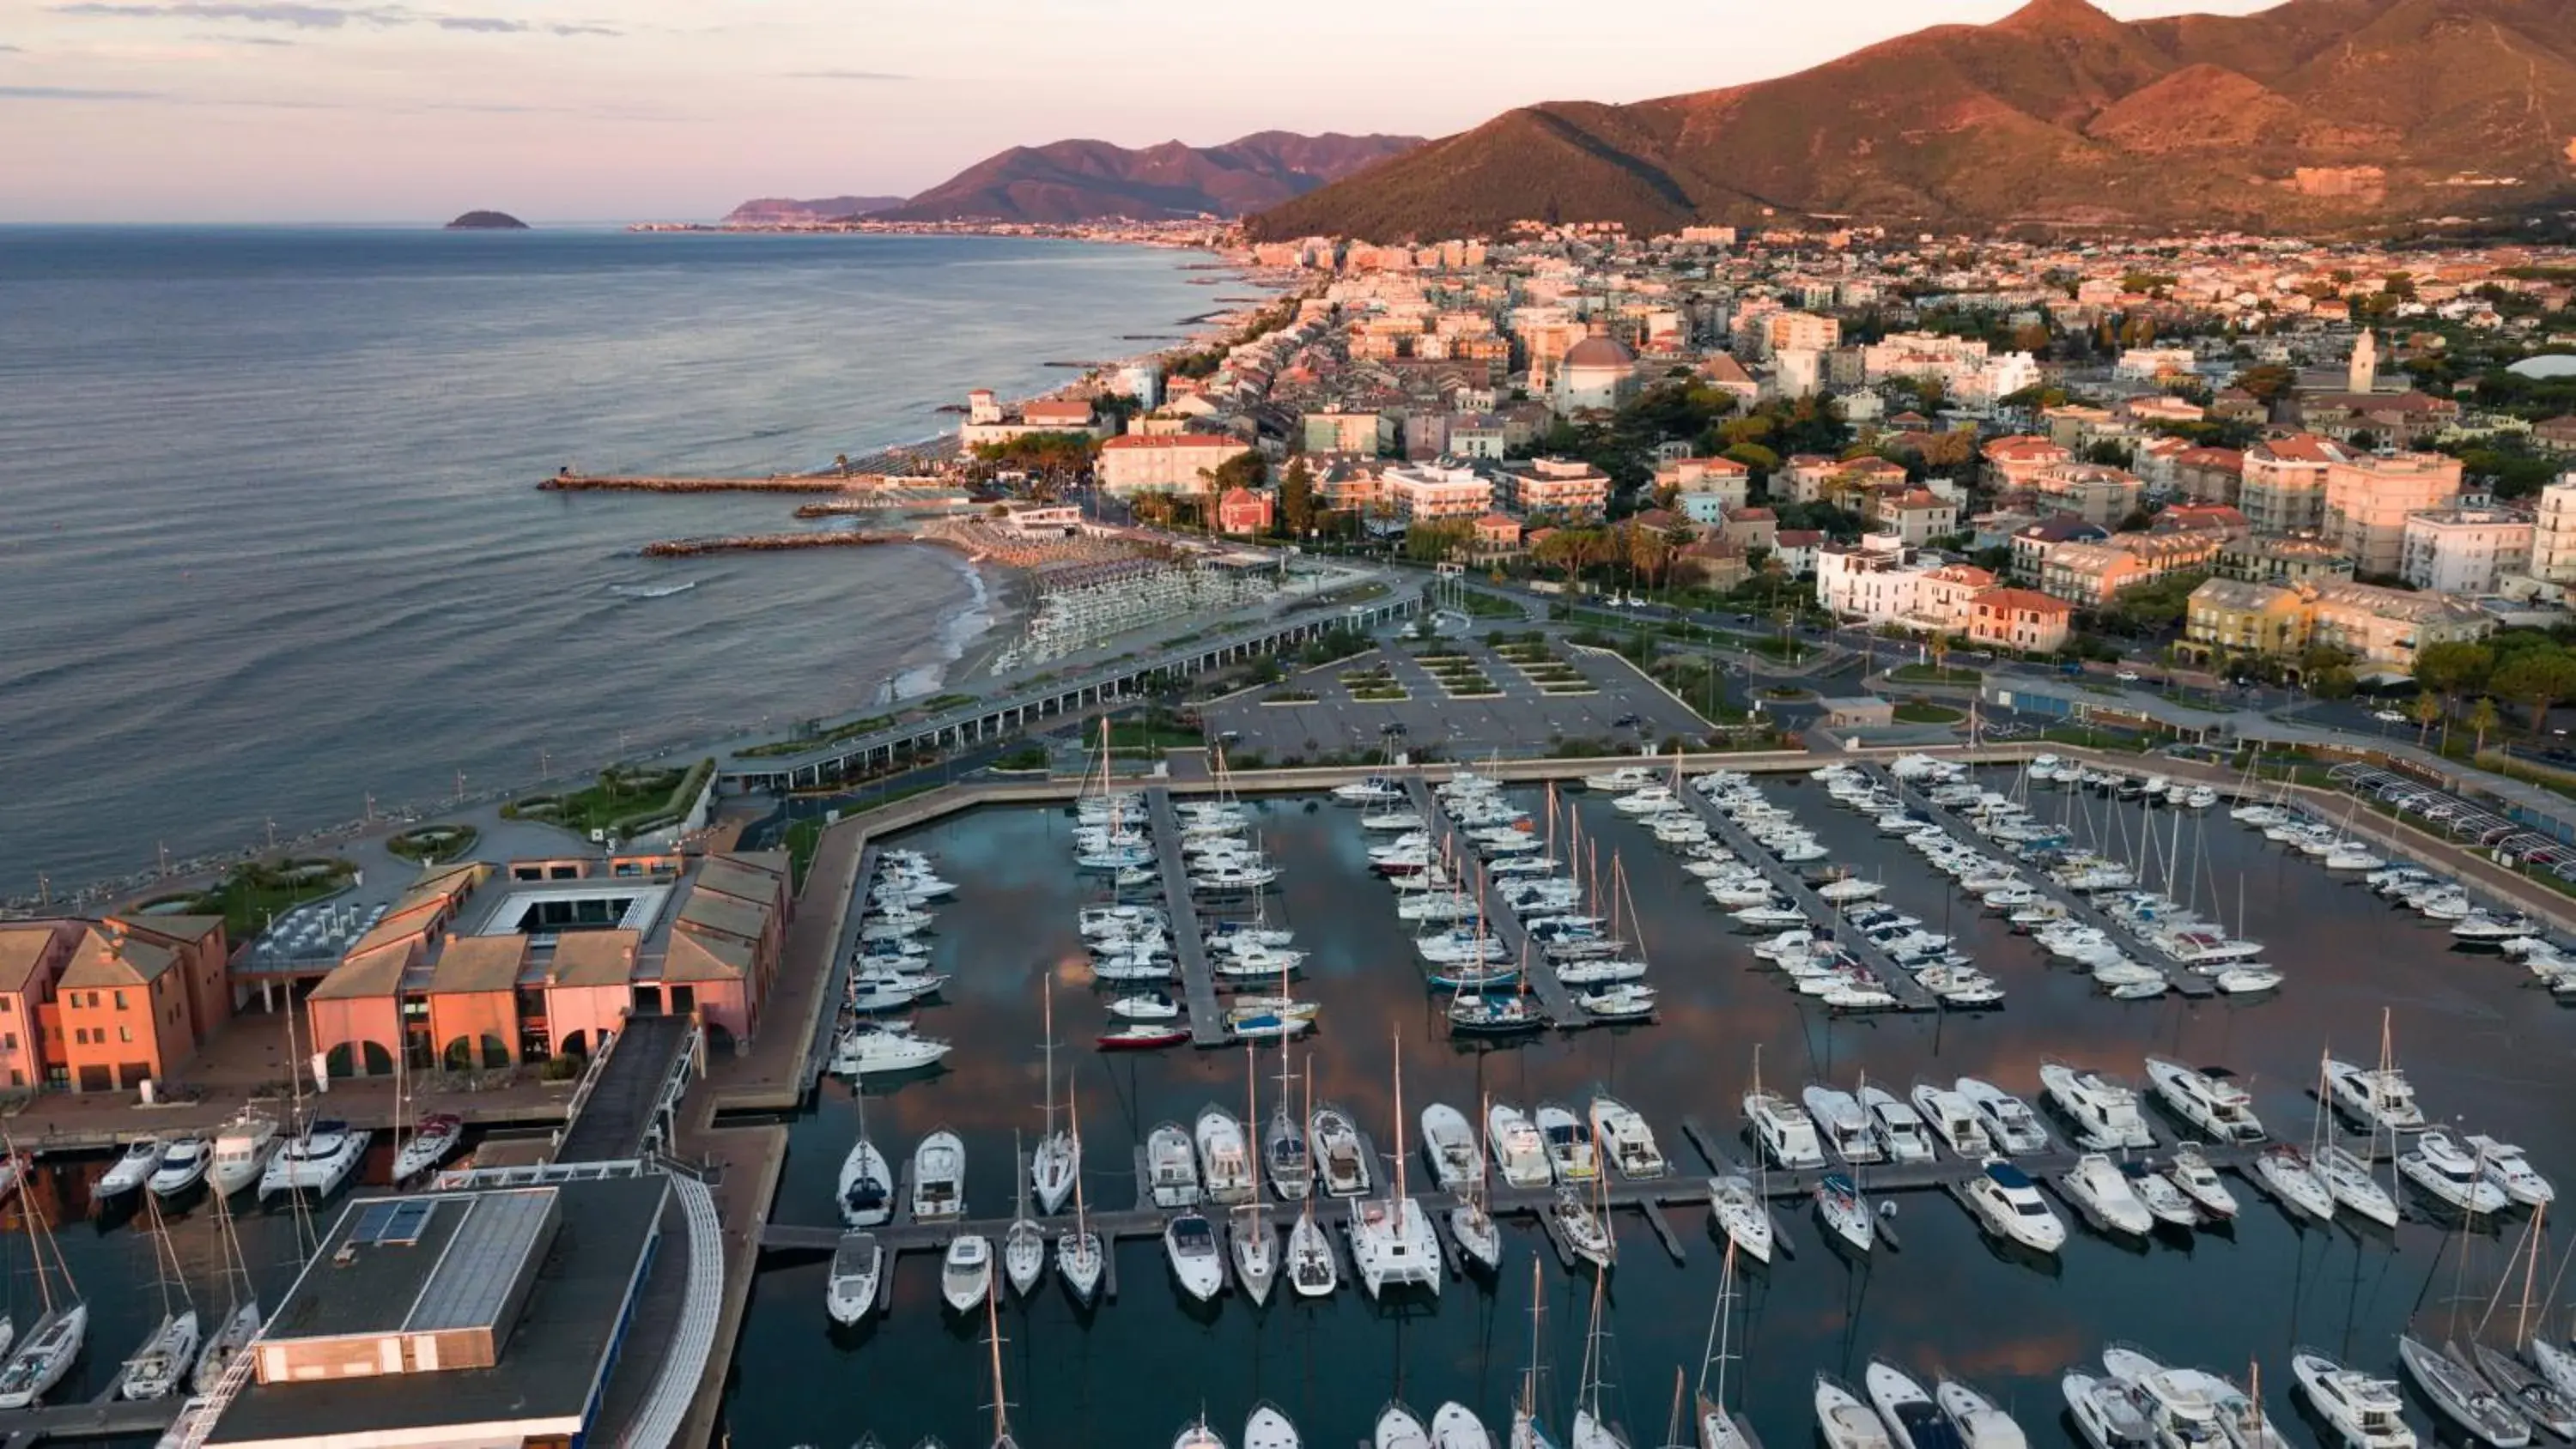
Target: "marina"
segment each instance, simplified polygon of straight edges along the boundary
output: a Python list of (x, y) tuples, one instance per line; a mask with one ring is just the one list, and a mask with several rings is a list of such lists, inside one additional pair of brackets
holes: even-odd
[(1479, 903), (1484, 929), (1502, 943), (1505, 961), (1519, 963), (1550, 1024), (1563, 1030), (1588, 1026), (1592, 1022), (1559, 977), (1547, 952), (1534, 950), (1517, 913), (1503, 897), (1498, 881), (1483, 870), (1483, 863), (1471, 844), (1464, 840), (1448, 812), (1417, 772), (1405, 777), (1405, 793), (1440, 845), (1439, 856), (1456, 861), (1455, 869), (1478, 874), (1481, 896)]
[(1158, 786), (1145, 792), (1170, 932), (1182, 979), (1193, 1045), (1204, 1048), (1222, 1047), (1230, 1042), (1191, 891), (1188, 869), (1182, 851), (1183, 833), (1172, 807), (1169, 790)]

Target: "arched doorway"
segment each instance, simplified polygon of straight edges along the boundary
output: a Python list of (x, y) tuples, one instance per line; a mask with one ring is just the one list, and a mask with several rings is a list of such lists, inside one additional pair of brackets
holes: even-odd
[(391, 1075), (395, 1069), (393, 1053), (381, 1044), (369, 1040), (360, 1043), (364, 1074), (368, 1076)]
[(346, 1079), (355, 1075), (355, 1053), (352, 1044), (343, 1042), (328, 1049), (325, 1054), (325, 1074), (332, 1078)]
[(473, 1068), (473, 1040), (465, 1036), (458, 1036), (446, 1043), (441, 1052), (441, 1064), (444, 1069), (450, 1071), (467, 1071)]
[(509, 1067), (511, 1061), (509, 1049), (502, 1039), (496, 1035), (486, 1033), (480, 1037), (482, 1065), (488, 1069)]
[(590, 1043), (586, 1033), (578, 1030), (566, 1036), (558, 1046), (558, 1054), (572, 1057), (587, 1058), (590, 1053)]
[(704, 1024), (706, 1043), (709, 1055), (730, 1055), (736, 1050), (735, 1037), (723, 1024), (709, 1019)]

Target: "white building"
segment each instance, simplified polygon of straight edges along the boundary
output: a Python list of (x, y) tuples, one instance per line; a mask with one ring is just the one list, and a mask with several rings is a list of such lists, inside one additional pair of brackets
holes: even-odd
[(2576, 471), (2570, 471), (2541, 491), (2531, 555), (2531, 571), (2537, 577), (2550, 583), (2576, 583)]
[(1815, 556), (1816, 597), (1821, 607), (1836, 618), (1876, 624), (1896, 622), (1914, 611), (1918, 580), (1932, 571), (1891, 535), (1867, 535), (1856, 544), (1819, 547)]
[(1567, 350), (1556, 372), (1556, 405), (1560, 411), (1615, 408), (1626, 399), (1634, 384), (1636, 360), (1627, 347), (1608, 335), (1606, 328), (1597, 323), (1590, 334)]
[(1399, 465), (1386, 469), (1383, 475), (1383, 495), (1400, 519), (1410, 521), (1483, 516), (1493, 505), (1492, 483), (1469, 467), (1425, 463)]
[(2153, 382), (2166, 376), (2190, 376), (2196, 374), (2196, 357), (2190, 348), (2128, 348), (2123, 351), (2114, 368), (2115, 378), (2128, 381)]
[(2474, 597), (2495, 592), (2499, 576), (2523, 573), (2530, 569), (2535, 539), (2534, 518), (2516, 510), (2487, 507), (2458, 507), (2418, 511), (2405, 516), (2402, 527), (2400, 575), (2418, 590)]
[(1825, 353), (1812, 349), (1784, 349), (1775, 354), (1774, 386), (1778, 397), (1793, 399), (1814, 395), (1822, 389)]
[(1209, 490), (1209, 475), (1231, 459), (1253, 451), (1241, 440), (1230, 436), (1187, 432), (1155, 435), (1127, 434), (1103, 442), (1096, 467), (1101, 490), (1118, 496), (1147, 491), (1197, 493)]

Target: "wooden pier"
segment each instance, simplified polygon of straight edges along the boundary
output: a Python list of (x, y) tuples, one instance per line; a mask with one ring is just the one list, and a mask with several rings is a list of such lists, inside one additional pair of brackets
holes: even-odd
[[(2074, 919), (2115, 939), (2135, 939), (2125, 926), (2115, 922), (2080, 893), (2068, 889), (2044, 870), (2030, 869), (2025, 872), (2032, 887), (2048, 896)], [(1904, 804), (1935, 822), (1963, 844), (1973, 844), (1989, 839), (1956, 813), (1933, 802), (1926, 793), (1888, 772), (1886, 779)], [(2207, 998), (2217, 995), (2215, 985), (2208, 977), (2177, 964), (2165, 971), (2174, 991), (2186, 997)]]
[(1194, 1047), (1223, 1047), (1231, 1042), (1216, 989), (1191, 891), (1181, 829), (1167, 788), (1158, 786), (1146, 791), (1153, 841), (1162, 878), (1166, 912), (1182, 981)]
[(1495, 879), (1478, 869), (1482, 861), (1419, 773), (1406, 777), (1408, 796), (1439, 848), (1433, 854), (1450, 858), (1455, 872), (1477, 870), (1481, 878), (1481, 904), (1486, 931), (1505, 946), (1508, 959), (1521, 964), (1529, 987), (1554, 1027), (1577, 1030), (1593, 1023), (1557, 974), (1553, 962), (1531, 942), (1516, 913), (1504, 899)]
[[(1687, 785), (1676, 791), (1735, 855), (1756, 869), (1815, 924), (1829, 929), (1842, 918), (1835, 907), (1821, 898), (1792, 868), (1780, 860), (1695, 787)], [(1895, 1009), (1909, 1011), (1937, 1010), (1940, 1002), (1876, 944), (1857, 934), (1834, 933), (1834, 939), (1862, 963), (1895, 999)]]
[(120, 1400), (115, 1393), (123, 1375), (114, 1375), (107, 1388), (90, 1401), (37, 1406), (22, 1410), (0, 1411), (0, 1449), (25, 1449), (47, 1440), (134, 1438), (161, 1434), (176, 1420), (184, 1403), (181, 1396), (149, 1401)]

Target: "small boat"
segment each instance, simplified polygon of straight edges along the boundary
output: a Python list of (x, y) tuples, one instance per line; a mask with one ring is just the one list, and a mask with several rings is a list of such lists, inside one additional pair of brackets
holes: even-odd
[(1290, 1229), (1287, 1263), (1289, 1284), (1299, 1297), (1318, 1298), (1329, 1296), (1338, 1285), (1338, 1260), (1330, 1244), (1329, 1235), (1308, 1212), (1300, 1216)]
[(1615, 1256), (1615, 1244), (1606, 1220), (1572, 1188), (1561, 1188), (1555, 1199), (1545, 1210), (1568, 1248), (1576, 1256), (1602, 1270), (1612, 1266)]
[(146, 1401), (166, 1398), (182, 1384), (199, 1351), (199, 1314), (191, 1307), (166, 1315), (133, 1356), (122, 1365), (116, 1396), (129, 1400)]
[(1006, 1231), (1002, 1256), (1005, 1276), (1015, 1294), (1024, 1297), (1033, 1290), (1044, 1274), (1047, 1255), (1047, 1239), (1043, 1228), (1032, 1218), (1022, 1216), (1015, 1219)]
[(406, 1182), (439, 1166), (462, 1144), (466, 1125), (460, 1115), (433, 1112), (421, 1118), (410, 1137), (397, 1152), (392, 1180), (397, 1183)]
[(1130, 1022), (1099, 1034), (1095, 1040), (1096, 1047), (1103, 1051), (1155, 1050), (1179, 1045), (1191, 1040), (1191, 1033), (1187, 1027), (1154, 1024), (1150, 1022)]
[(2251, 1097), (2223, 1068), (2197, 1069), (2169, 1059), (2151, 1056), (2144, 1062), (2151, 1083), (2164, 1107), (2212, 1140), (2225, 1143), (2260, 1141), (2265, 1130), (2251, 1108)]
[(1774, 1242), (1773, 1221), (1767, 1205), (1750, 1180), (1738, 1172), (1710, 1177), (1707, 1182), (1713, 1220), (1734, 1246), (1765, 1265), (1771, 1261)]
[(1202, 1195), (1209, 1201), (1225, 1206), (1248, 1202), (1253, 1195), (1252, 1162), (1249, 1144), (1241, 1124), (1225, 1110), (1212, 1104), (1203, 1107), (1195, 1122), (1194, 1140), (1198, 1157)]
[(843, 1233), (835, 1248), (827, 1281), (826, 1307), (829, 1318), (843, 1327), (854, 1326), (873, 1313), (881, 1279), (885, 1254), (874, 1234), (852, 1231)]
[(1224, 1438), (1208, 1426), (1203, 1413), (1197, 1420), (1183, 1426), (1173, 1441), (1173, 1449), (1227, 1449)]
[(159, 1165), (147, 1181), (148, 1190), (157, 1198), (165, 1200), (178, 1196), (205, 1179), (210, 1169), (213, 1151), (204, 1138), (190, 1136), (174, 1140), (163, 1154)]
[(2323, 1067), (2336, 1108), (2373, 1130), (2407, 1133), (2421, 1130), (2427, 1122), (2408, 1080), (2394, 1067), (2370, 1069), (2328, 1058)]
[(1980, 1161), (1997, 1151), (1977, 1109), (1962, 1093), (1927, 1083), (1917, 1083), (1909, 1094), (1912, 1107), (1943, 1145), (1954, 1155), (1970, 1161)]
[(2463, 1353), (2456, 1343), (2446, 1346), (2453, 1359), (2473, 1363), (2482, 1378), (2528, 1419), (2560, 1440), (2576, 1439), (2576, 1397), (2571, 1397), (2508, 1352), (2482, 1342), (2474, 1347), (2473, 1356)]
[(1391, 1401), (1380, 1412), (1375, 1422), (1372, 1439), (1372, 1449), (1430, 1449), (1432, 1441), (1428, 1430), (1421, 1420), (1399, 1401)]
[(990, 1240), (979, 1234), (962, 1234), (950, 1241), (943, 1258), (941, 1276), (942, 1298), (951, 1310), (960, 1314), (972, 1313), (982, 1308), (992, 1292), (994, 1275), (993, 1252)]
[(2077, 1146), (2088, 1152), (2153, 1148), (2155, 1140), (2139, 1111), (2135, 1091), (2103, 1074), (2052, 1062), (2042, 1065), (2040, 1076), (2048, 1101), (2078, 1127)]
[(1452, 1207), (1449, 1214), (1451, 1236), (1465, 1259), (1489, 1272), (1498, 1269), (1503, 1251), (1503, 1241), (1497, 1224), (1482, 1202), (1471, 1195)]
[(851, 1228), (877, 1227), (890, 1219), (894, 1205), (893, 1177), (888, 1163), (874, 1143), (863, 1136), (849, 1149), (839, 1170), (836, 1198), (842, 1219)]
[(1197, 1158), (1190, 1136), (1176, 1123), (1166, 1121), (1152, 1129), (1147, 1140), (1148, 1176), (1151, 1196), (1156, 1207), (1170, 1209), (1191, 1207), (1199, 1201), (1200, 1193)]
[(1589, 1182), (1599, 1175), (1600, 1166), (1590, 1127), (1565, 1106), (1553, 1102), (1540, 1104), (1535, 1113), (1535, 1125), (1542, 1139), (1550, 1171), (1557, 1182), (1567, 1184)]
[(2348, 1149), (2331, 1143), (2319, 1147), (2310, 1161), (2311, 1170), (2324, 1185), (2337, 1204), (2386, 1227), (2396, 1227), (2400, 1217), (2400, 1207), (2390, 1192), (2375, 1180), (2367, 1164)]
[(1629, 1180), (1654, 1180), (1668, 1175), (1671, 1166), (1658, 1147), (1652, 1131), (1641, 1115), (1616, 1099), (1603, 1094), (1594, 1096), (1589, 1109), (1595, 1144), (1621, 1176)]
[(1369, 1192), (1373, 1176), (1357, 1128), (1348, 1114), (1336, 1106), (1327, 1105), (1312, 1113), (1309, 1120), (1310, 1154), (1318, 1167), (1326, 1195), (1337, 1198), (1356, 1198)]
[(1202, 1303), (1213, 1299), (1225, 1283), (1224, 1261), (1212, 1223), (1203, 1215), (1192, 1209), (1175, 1215), (1167, 1224), (1163, 1235), (1168, 1259), (1176, 1280), (1190, 1297)]
[(2294, 1352), (2291, 1369), (2304, 1398), (2348, 1449), (2416, 1449), (2417, 1436), (2405, 1421), (2403, 1401), (2395, 1382), (2345, 1367), (2315, 1350), (2302, 1347)]
[(1277, 1275), (1278, 1263), (1278, 1239), (1263, 1215), (1257, 1197), (1251, 1205), (1236, 1210), (1228, 1225), (1229, 1244), (1236, 1282), (1256, 1305), (1265, 1304)]
[(1525, 1114), (1508, 1104), (1496, 1102), (1487, 1107), (1487, 1145), (1496, 1170), (1508, 1186), (1519, 1188), (1545, 1187), (1554, 1179), (1544, 1140)]
[(2167, 1164), (2166, 1175), (2194, 1204), (2205, 1216), (2222, 1220), (2233, 1218), (2239, 1209), (2237, 1200), (2210, 1164), (2198, 1143), (2186, 1141), (2178, 1145)]
[(2531, 1167), (2522, 1148), (2482, 1134), (2470, 1134), (2463, 1139), (2463, 1146), (2476, 1156), (2489, 1183), (2502, 1190), (2513, 1202), (2534, 1206), (2546, 1205), (2554, 1201), (2554, 1188), (2547, 1179)]
[(2148, 1210), (2157, 1224), (2187, 1230), (2200, 1226), (2201, 1216), (2195, 1203), (2166, 1175), (2142, 1160), (2130, 1160), (2119, 1165), (2133, 1193)]
[(221, 1381), (232, 1362), (258, 1335), (262, 1321), (259, 1303), (254, 1299), (240, 1302), (226, 1315), (213, 1334), (208, 1336), (198, 1356), (191, 1380), (193, 1391), (200, 1396), (209, 1395)]
[(1825, 1374), (1818, 1373), (1814, 1391), (1815, 1410), (1825, 1449), (1896, 1449), (1883, 1420), (1845, 1385)]
[(2303, 1216), (2325, 1222), (2333, 1217), (2334, 1197), (2304, 1151), (2288, 1144), (2276, 1144), (2260, 1153), (2252, 1166), (2252, 1179), (2278, 1201), (2294, 1220)]
[(943, 1127), (926, 1136), (916, 1148), (912, 1169), (911, 1204), (913, 1218), (918, 1221), (960, 1220), (967, 1215), (963, 1192), (965, 1169), (965, 1149), (957, 1133)]
[(1965, 1449), (2028, 1449), (2028, 1440), (2018, 1424), (1994, 1400), (1961, 1381), (1944, 1377), (1935, 1389), (1936, 1402), (1949, 1420)]
[(351, 1128), (344, 1122), (325, 1118), (311, 1122), (303, 1134), (287, 1143), (269, 1159), (258, 1194), (263, 1201), (279, 1193), (301, 1192), (324, 1198), (337, 1191), (357, 1171), (373, 1132)]
[(1978, 1111), (1997, 1150), (2004, 1156), (2011, 1157), (2045, 1153), (2055, 1148), (2048, 1130), (2027, 1102), (1979, 1078), (1963, 1077), (1956, 1082), (1956, 1091)]
[(1813, 1195), (1817, 1216), (1835, 1237), (1857, 1251), (1868, 1252), (1873, 1245), (1875, 1234), (1872, 1212), (1852, 1181), (1839, 1173), (1827, 1175), (1815, 1185)]
[(1888, 1152), (1855, 1094), (1820, 1084), (1810, 1084), (1801, 1094), (1808, 1116), (1816, 1122), (1829, 1146), (1845, 1161), (1857, 1166), (1885, 1161)]
[(146, 1137), (129, 1143), (120, 1156), (97, 1181), (91, 1193), (93, 1201), (101, 1202), (123, 1196), (143, 1187), (159, 1168), (167, 1146), (158, 1137)]
[(847, 1033), (838, 1040), (828, 1069), (836, 1076), (898, 1075), (937, 1066), (953, 1048), (949, 1042), (914, 1035), (906, 1024), (877, 1023)]
[(1978, 1175), (1961, 1184), (1956, 1191), (1982, 1228), (1997, 1236), (2040, 1252), (2054, 1253), (2063, 1247), (2066, 1228), (2026, 1174), (2007, 1160), (1989, 1157)]
[(2520, 1449), (2532, 1440), (2532, 1424), (2466, 1364), (2406, 1333), (2399, 1336), (2400, 1362), (2428, 1400), (2444, 1416), (2474, 1438), (2498, 1449)]
[(1431, 1424), (1431, 1449), (1494, 1449), (1492, 1438), (1481, 1420), (1467, 1407), (1455, 1401), (1446, 1401), (1435, 1411)]
[(1109, 1003), (1107, 1009), (1112, 1016), (1131, 1022), (1164, 1022), (1178, 1019), (1182, 1010), (1180, 1004), (1167, 993), (1157, 991), (1118, 998)]
[(1753, 1130), (1758, 1147), (1778, 1166), (1789, 1171), (1825, 1167), (1826, 1158), (1815, 1124), (1804, 1109), (1777, 1094), (1756, 1090), (1743, 1097), (1743, 1110)]
[(1872, 1359), (1864, 1372), (1863, 1384), (1871, 1403), (1891, 1433), (1895, 1449), (1963, 1449), (1955, 1427), (1922, 1384), (1885, 1359)]
[(1294, 1424), (1283, 1411), (1265, 1400), (1256, 1405), (1247, 1418), (1244, 1430), (1244, 1449), (1300, 1449), (1301, 1438)]
[(1879, 1140), (1885, 1145), (1889, 1160), (1899, 1164), (1929, 1162), (1936, 1156), (1932, 1134), (1924, 1117), (1906, 1102), (1880, 1087), (1864, 1083), (1857, 1096)]
[(2084, 1154), (2072, 1170), (2057, 1180), (2063, 1192), (2098, 1229), (2143, 1238), (2153, 1229), (2155, 1218), (2131, 1187), (2123, 1171), (2104, 1154), (2097, 1152)]
[(35, 1404), (63, 1379), (82, 1349), (88, 1325), (88, 1307), (77, 1301), (44, 1312), (34, 1323), (0, 1372), (0, 1409), (23, 1409)]
[(2093, 1449), (2152, 1449), (2158, 1442), (2150, 1406), (2142, 1392), (2113, 1378), (2069, 1372), (2061, 1378), (2061, 1391), (2083, 1440)]

